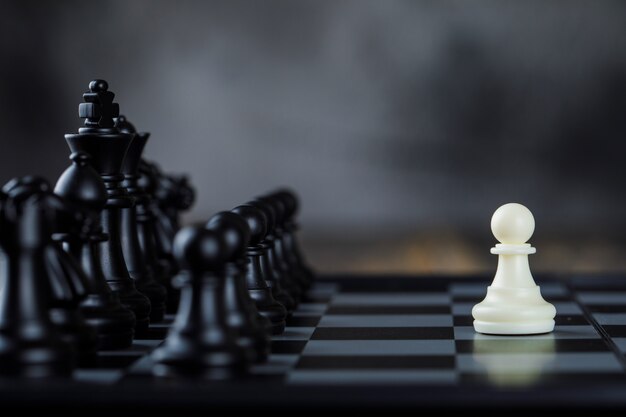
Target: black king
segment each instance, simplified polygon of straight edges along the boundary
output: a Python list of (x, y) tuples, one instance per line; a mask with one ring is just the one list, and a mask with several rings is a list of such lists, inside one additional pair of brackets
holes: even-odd
[(76, 134), (66, 134), (65, 138), (72, 152), (83, 151), (92, 156), (91, 163), (105, 183), (108, 195), (105, 207), (100, 216), (100, 220), (103, 232), (109, 235), (109, 240), (102, 244), (100, 254), (103, 272), (108, 283), (112, 290), (118, 292), (122, 303), (135, 313), (137, 321), (136, 330), (140, 333), (147, 329), (151, 309), (150, 300), (136, 289), (135, 282), (129, 275), (121, 244), (121, 215), (123, 210), (131, 208), (135, 205), (135, 200), (122, 185), (124, 178), (122, 168), (128, 150), (135, 137), (134, 133), (120, 131), (114, 124), (114, 118), (119, 117), (119, 105), (113, 102), (114, 94), (108, 90), (108, 83), (103, 80), (94, 80), (89, 83), (89, 91), (83, 94), (84, 102), (79, 105), (79, 117), (85, 119), (84, 126), (80, 128)]

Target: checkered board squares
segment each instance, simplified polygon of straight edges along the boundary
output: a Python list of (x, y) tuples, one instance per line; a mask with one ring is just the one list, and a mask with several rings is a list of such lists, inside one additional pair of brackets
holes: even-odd
[(272, 336), (271, 349), (271, 355), (266, 363), (255, 365), (250, 370), (252, 378), (283, 382), (301, 359), (301, 355), (326, 312), (331, 299), (339, 290), (339, 286), (332, 284), (317, 284), (308, 294), (305, 301), (299, 305), (297, 309), (289, 319), (284, 334)]
[[(288, 320), (288, 324), (283, 334), (272, 336), (271, 347), (271, 355), (266, 363), (255, 365), (250, 369), (250, 379), (255, 379), (267, 382), (282, 382), (300, 359), (301, 354), (311, 337), (316, 327), (325, 313), (330, 299), (339, 288), (336, 284), (317, 284), (309, 293), (305, 302), (301, 303), (298, 308)], [(141, 369), (147, 371), (151, 370), (151, 365), (147, 361)], [(133, 370), (136, 375), (140, 370), (136, 367)]]
[[(111, 351), (102, 351), (98, 353), (98, 362), (97, 366), (89, 368), (79, 368), (74, 372), (73, 377), (77, 381), (90, 383), (111, 385), (118, 382), (124, 377), (129, 369), (136, 367), (138, 363), (144, 362), (152, 350), (162, 343), (161, 339), (156, 340), (146, 339), (137, 339), (133, 341), (132, 346), (126, 349)], [(171, 324), (171, 318), (167, 321)]]
[[(334, 295), (306, 344), (298, 361), (286, 378), (289, 384), (439, 384), (450, 385), (483, 383), (501, 385), (537, 384), (588, 378), (624, 378), (624, 368), (610, 346), (587, 318), (584, 311), (566, 285), (558, 282), (550, 282), (541, 286), (543, 297), (556, 305), (557, 312), (555, 332), (549, 334), (530, 336), (493, 336), (477, 334), (472, 327), (471, 308), (484, 297), (488, 283), (453, 283), (443, 292), (340, 292)], [(626, 325), (626, 314), (613, 318), (612, 325)], [(623, 338), (616, 341), (626, 353), (626, 332)], [(626, 306), (626, 296), (621, 299)]]
[(453, 308), (457, 357), (457, 367), (461, 383), (469, 383), (484, 382), (499, 385), (534, 384), (569, 381), (577, 379), (602, 378), (624, 378), (624, 368), (610, 347), (589, 320), (571, 292), (564, 284), (556, 282), (541, 285), (541, 292), (545, 299), (553, 303), (557, 310), (555, 331), (549, 334), (528, 336), (498, 336), (477, 334), (472, 327), (471, 307), (485, 297), (486, 285), (470, 284), (451, 284), (450, 291), (454, 299)]
[[(318, 283), (290, 318), (285, 333), (272, 337), (272, 353), (267, 363), (252, 366), (250, 380), (297, 386), (310, 384), (333, 385), (435, 385), (452, 387), (465, 385), (532, 386), (543, 384), (618, 380), (626, 382), (626, 291), (604, 290), (600, 287), (572, 292), (566, 284), (558, 282), (540, 283), (543, 296), (557, 307), (556, 330), (549, 334), (529, 336), (497, 336), (477, 334), (472, 327), (471, 308), (485, 296), (488, 282), (451, 282), (424, 292), (412, 287), (406, 290), (363, 291), (352, 284), (349, 291), (331, 283)], [(113, 385), (121, 382), (160, 383), (151, 377), (152, 364), (149, 353), (162, 342), (173, 319), (170, 315), (164, 323), (151, 326), (149, 334), (136, 341), (131, 348), (114, 352), (101, 352), (99, 367), (92, 369), (78, 369), (74, 379), (84, 382)]]
[(622, 356), (626, 357), (626, 291), (618, 289), (607, 290), (603, 291), (582, 291), (577, 294), (577, 298), (586, 305), (592, 316), (612, 341)]
[(306, 346), (297, 365), (288, 376), (287, 382), (291, 384), (370, 384), (454, 384), (457, 380), (453, 320), (451, 312), (451, 295), (447, 292), (427, 292), (377, 293), (341, 292), (334, 296)]

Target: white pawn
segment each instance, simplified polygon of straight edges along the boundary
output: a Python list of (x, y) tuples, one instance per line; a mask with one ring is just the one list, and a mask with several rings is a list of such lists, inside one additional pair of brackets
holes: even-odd
[(535, 223), (533, 215), (525, 206), (515, 203), (510, 203), (497, 208), (491, 220), (491, 229), (497, 240), (501, 242), (491, 249), (491, 253), (499, 256), (498, 265), (494, 280), (487, 290), (487, 295), (482, 302), (474, 306), (472, 312), (475, 330), (480, 333), (506, 335), (537, 334), (551, 332), (554, 328), (555, 307), (542, 298), (539, 287), (535, 283), (529, 268), (528, 255), (536, 253), (536, 249), (527, 243), (534, 231)]

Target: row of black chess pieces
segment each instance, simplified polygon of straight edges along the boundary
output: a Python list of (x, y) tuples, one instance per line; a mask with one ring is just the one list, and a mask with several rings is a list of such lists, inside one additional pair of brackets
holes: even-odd
[(71, 166), (60, 176), (54, 188), (43, 178), (32, 176), (13, 179), (0, 190), (0, 245), (5, 261), (0, 273), (0, 376), (49, 377), (70, 375), (75, 367), (97, 365), (97, 350), (123, 349), (131, 345), (134, 338), (149, 333), (149, 323), (162, 321), (167, 312), (179, 314), (163, 347), (155, 352), (155, 373), (207, 370), (207, 374), (222, 374), (227, 370), (239, 374), (251, 363), (267, 359), (270, 335), (283, 332), (286, 319), (311, 283), (312, 273), (304, 264), (296, 243), (294, 216), (299, 206), (294, 194), (286, 190), (275, 192), (213, 218), (204, 226), (179, 230), (179, 214), (193, 205), (194, 191), (185, 177), (166, 174), (141, 156), (150, 134), (138, 132), (119, 111), (105, 80), (92, 81), (79, 108), (79, 116), (85, 120), (84, 127), (65, 137), (71, 151)]
[(217, 213), (204, 225), (182, 228), (175, 237), (172, 251), (182, 271), (175, 279), (181, 294), (177, 316), (163, 345), (152, 353), (153, 373), (158, 376), (194, 375), (214, 379), (229, 379), (245, 375), (252, 364), (266, 362), (270, 353), (270, 336), (284, 333), (287, 320), (312, 284), (314, 275), (303, 259), (295, 237), (296, 225), (294, 217), (298, 207), (296, 196), (288, 190), (279, 190), (250, 201), (231, 210)]

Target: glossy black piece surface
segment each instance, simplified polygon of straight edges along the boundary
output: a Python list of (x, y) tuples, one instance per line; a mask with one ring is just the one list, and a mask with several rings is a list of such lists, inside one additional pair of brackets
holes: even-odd
[[(155, 264), (152, 256), (147, 256), (140, 243), (138, 217), (145, 221), (145, 217), (152, 215), (149, 208), (151, 197), (139, 184), (139, 166), (142, 154), (149, 137), (149, 133), (138, 133), (133, 125), (129, 122), (125, 116), (119, 116), (116, 120), (116, 126), (121, 132), (135, 135), (127, 152), (122, 169), (124, 177), (123, 185), (126, 189), (129, 195), (135, 199), (135, 205), (131, 207), (122, 209), (121, 233), (121, 240), (124, 257), (130, 275), (134, 280), (139, 291), (150, 299), (151, 306), (150, 319), (153, 323), (162, 321), (165, 313), (167, 293), (165, 287), (154, 279), (159, 265)], [(149, 231), (143, 226), (141, 230), (144, 234)], [(154, 237), (144, 237), (145, 241)]]
[(52, 241), (51, 234), (57, 232), (78, 233), (82, 226), (84, 221), (82, 214), (76, 211), (64, 200), (58, 196), (53, 194), (49, 183), (44, 179), (34, 176), (13, 179), (3, 187), (3, 191), (15, 201), (23, 201), (36, 194), (46, 213), (46, 226), (50, 233), (50, 240), (45, 243), (43, 251), (44, 263), (46, 270), (46, 277), (49, 283), (50, 297), (48, 307), (51, 320), (56, 327), (64, 341), (71, 347), (74, 360), (80, 365), (94, 364), (96, 357), (96, 335), (94, 329), (87, 324), (78, 307), (90, 288), (88, 280), (75, 259), (63, 251), (60, 244)]
[(281, 189), (271, 194), (271, 197), (280, 200), (283, 204), (285, 208), (284, 217), (282, 224), (282, 236), (285, 259), (299, 275), (303, 283), (305, 291), (311, 286), (315, 279), (315, 274), (312, 268), (308, 264), (301, 249), (296, 236), (298, 228), (296, 218), (299, 208), (299, 202), (295, 193), (287, 189)]
[(265, 249), (260, 245), (267, 232), (267, 218), (261, 209), (251, 205), (241, 205), (231, 210), (239, 215), (247, 222), (251, 232), (250, 239), (246, 252), (247, 261), (246, 274), (246, 282), (249, 295), (254, 302), (260, 314), (267, 318), (270, 324), (270, 332), (275, 335), (283, 333), (285, 328), (286, 323), (287, 311), (284, 306), (274, 298), (271, 288), (266, 280), (262, 266), (262, 257)]
[(6, 256), (2, 279), (4, 286), (0, 300), (0, 375), (39, 378), (69, 376), (76, 363), (76, 358), (72, 346), (63, 340), (60, 329), (52, 323), (48, 310), (59, 294), (63, 294), (68, 298), (73, 296), (67, 287), (62, 285), (53, 292), (52, 281), (46, 262), (46, 251), (53, 243), (51, 237), (53, 229), (54, 210), (48, 203), (49, 191), (30, 187), (26, 184), (33, 178), (12, 180), (0, 193), (1, 210), (0, 217), (0, 244)]
[(89, 287), (86, 296), (79, 306), (88, 324), (96, 330), (98, 349), (118, 349), (130, 346), (133, 340), (135, 323), (135, 315), (131, 310), (121, 304), (118, 293), (111, 290), (103, 274), (99, 256), (99, 246), (108, 239), (108, 235), (104, 234), (99, 224), (99, 216), (107, 201), (107, 191), (102, 179), (89, 163), (91, 156), (83, 152), (79, 152), (71, 154), (72, 165), (66, 169), (57, 181), (54, 192), (65, 199), (77, 212), (82, 214), (85, 219), (82, 229), (78, 232), (57, 235), (59, 241), (63, 242), (65, 250), (79, 261), (89, 283)]
[(136, 203), (121, 184), (125, 177), (121, 172), (125, 157), (134, 135), (120, 132), (114, 125), (114, 118), (119, 116), (118, 104), (113, 103), (114, 94), (108, 90), (108, 84), (102, 80), (94, 80), (89, 85), (89, 91), (84, 94), (85, 103), (79, 105), (79, 116), (85, 119), (85, 126), (80, 128), (77, 134), (66, 134), (65, 138), (72, 152), (84, 151), (92, 156), (91, 163), (104, 182), (107, 192), (107, 201), (100, 215), (100, 225), (109, 238), (100, 245), (100, 260), (104, 276), (112, 290), (118, 292), (122, 303), (134, 312), (136, 320), (136, 331), (145, 331), (148, 325), (151, 306), (148, 298), (137, 290), (134, 280), (129, 275), (121, 244), (121, 217), (123, 209), (129, 209)]
[(283, 285), (285, 279), (279, 268), (276, 267), (274, 247), (274, 237), (273, 233), (276, 223), (276, 216), (274, 208), (266, 202), (259, 200), (251, 200), (245, 204), (250, 205), (259, 209), (265, 214), (267, 221), (267, 232), (264, 238), (258, 243), (259, 255), (259, 264), (263, 276), (270, 287), (274, 298), (286, 308), (288, 314), (292, 314), (297, 305), (296, 301), (286, 288)]
[(245, 350), (238, 343), (237, 331), (228, 324), (228, 315), (225, 303), (225, 280), (223, 272), (230, 255), (227, 242), (223, 233), (199, 227), (185, 227), (176, 234), (173, 248), (175, 257), (181, 268), (181, 273), (177, 278), (177, 284), (181, 289), (180, 303), (176, 318), (163, 345), (153, 352), (152, 357), (154, 364), (152, 371), (156, 376), (163, 377), (185, 376), (221, 380), (233, 379), (244, 375), (247, 371), (250, 359)]
[(256, 307), (248, 293), (245, 279), (246, 257), (245, 251), (250, 239), (250, 230), (246, 221), (236, 213), (230, 212), (219, 212), (210, 218), (206, 226), (210, 230), (214, 230), (222, 234), (225, 238), (227, 249), (229, 253), (228, 260), (223, 271), (225, 283), (224, 292), (224, 299), (227, 315), (227, 323), (236, 330), (238, 344), (245, 349), (252, 362), (260, 363), (267, 360), (270, 347), (267, 319), (259, 314)]

